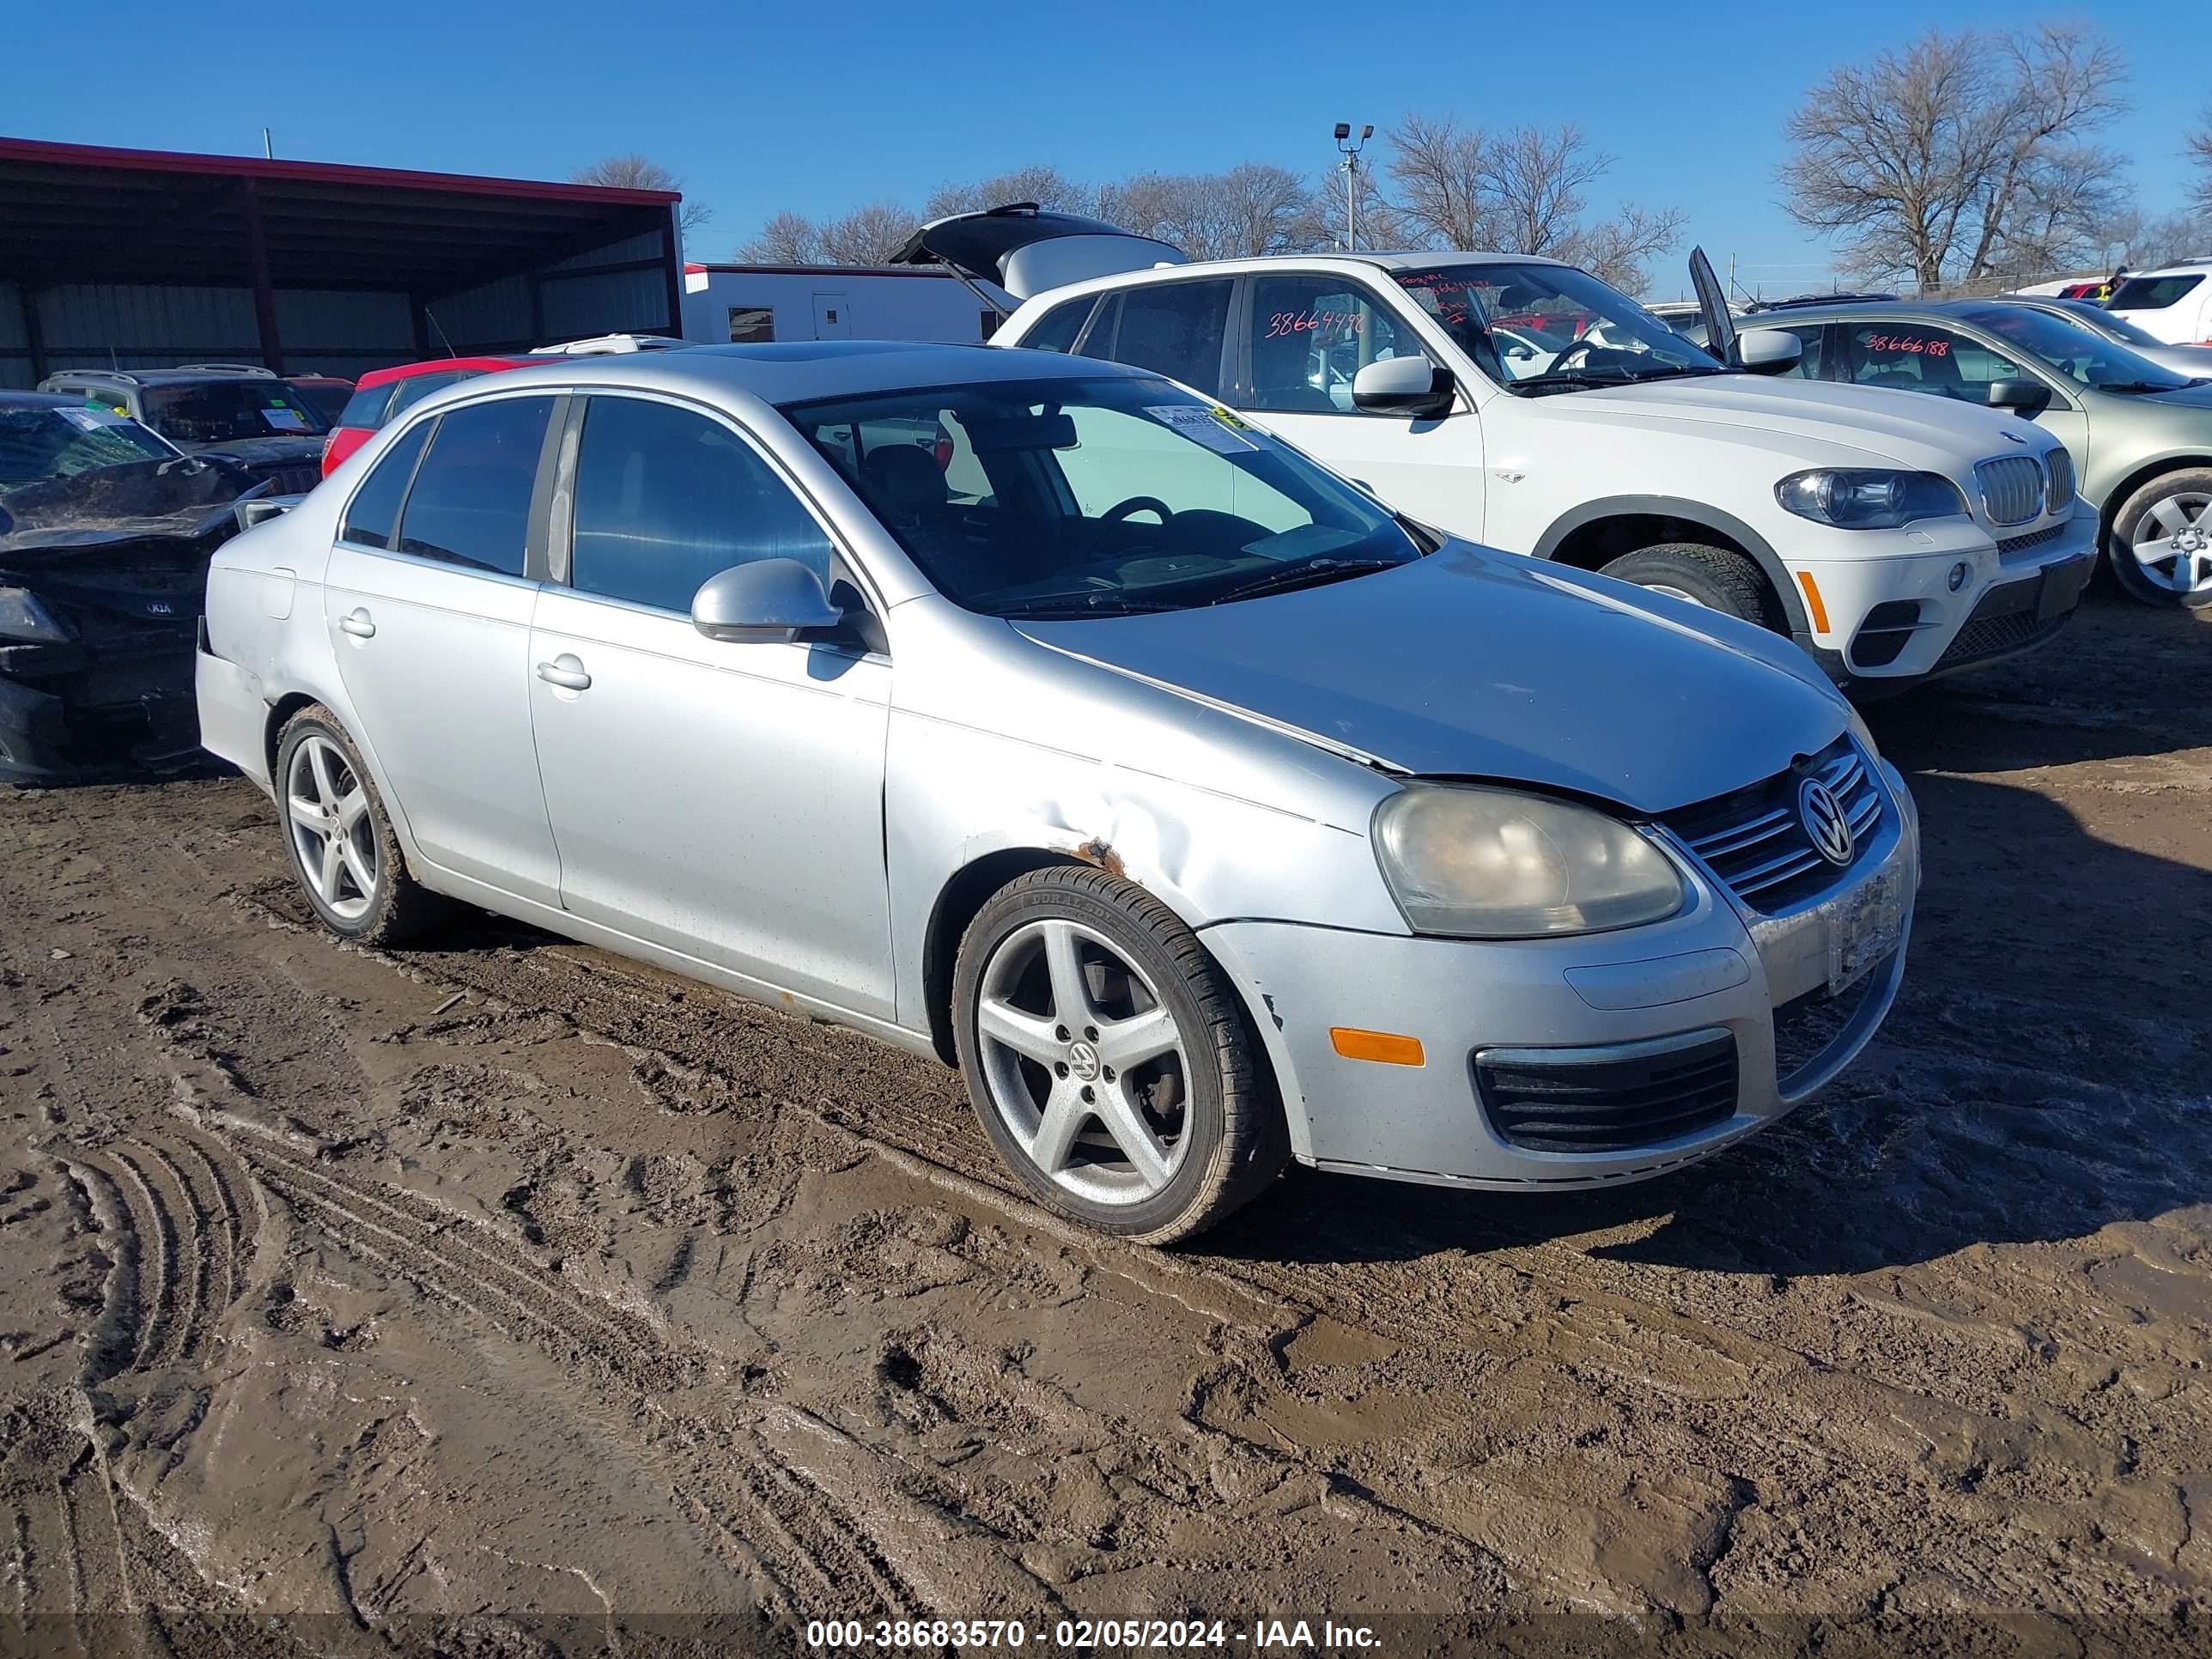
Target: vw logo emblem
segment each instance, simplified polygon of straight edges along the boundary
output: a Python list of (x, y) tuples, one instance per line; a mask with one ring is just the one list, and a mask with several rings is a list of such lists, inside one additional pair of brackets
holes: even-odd
[(1853, 850), (1853, 836), (1847, 815), (1832, 791), (1817, 778), (1807, 778), (1801, 786), (1798, 797), (1799, 814), (1812, 845), (1827, 860), (1838, 866), (1850, 863)]
[(1069, 1067), (1079, 1080), (1085, 1082), (1096, 1081), (1101, 1075), (1103, 1069), (1101, 1060), (1095, 1048), (1090, 1042), (1078, 1040), (1069, 1048)]

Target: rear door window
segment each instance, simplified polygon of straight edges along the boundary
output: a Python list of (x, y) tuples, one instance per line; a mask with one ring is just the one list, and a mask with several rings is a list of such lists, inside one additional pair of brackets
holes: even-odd
[[(696, 411), (643, 398), (598, 396), (588, 403), (577, 459), (569, 581), (579, 591), (687, 615), (700, 586), (732, 566), (775, 556), (799, 559), (830, 584), (832, 544), (814, 516), (761, 456), (727, 427)], [(901, 442), (901, 459), (935, 477), (941, 469), (932, 447)]]
[(342, 539), (368, 548), (391, 549), (400, 508), (433, 424), (427, 420), (398, 436), (375, 465), (349, 503), (340, 532)]
[(399, 528), (399, 551), (516, 577), (526, 574), (530, 509), (553, 399), (549, 397), (507, 398), (452, 410), (441, 416), (407, 497)]
[(1072, 351), (1077, 338), (1096, 303), (1094, 295), (1062, 303), (1050, 309), (1020, 343), (1025, 349), (1066, 353)]
[(395, 419), (431, 394), (478, 375), (482, 371), (471, 368), (455, 368), (409, 377), (400, 381), (385, 416), (386, 420)]
[(1120, 325), (1112, 355), (1115, 361), (1172, 377), (1212, 398), (1219, 395), (1221, 359), (1234, 281), (1224, 279), (1150, 285), (1128, 289), (1123, 295)]
[(380, 429), (383, 423), (386, 409), (393, 394), (393, 384), (388, 382), (370, 386), (356, 388), (339, 414), (337, 423), (339, 427), (371, 430)]

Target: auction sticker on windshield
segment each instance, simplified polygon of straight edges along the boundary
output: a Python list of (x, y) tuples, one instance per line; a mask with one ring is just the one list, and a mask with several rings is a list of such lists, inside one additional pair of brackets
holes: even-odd
[(307, 431), (307, 422), (296, 410), (278, 407), (268, 407), (260, 411), (266, 424), (273, 429), (283, 432), (300, 433)]
[(1242, 420), (1224, 408), (1194, 405), (1170, 405), (1146, 407), (1143, 413), (1208, 448), (1224, 454), (1255, 451), (1259, 447), (1241, 434), (1249, 428)]
[(1893, 866), (1845, 899), (1828, 918), (1827, 986), (1832, 996), (1847, 988), (1894, 952), (1901, 941), (1903, 921), (1902, 869)]

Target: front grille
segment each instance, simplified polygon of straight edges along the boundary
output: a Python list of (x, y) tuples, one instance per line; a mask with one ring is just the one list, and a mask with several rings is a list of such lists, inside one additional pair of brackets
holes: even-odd
[(2075, 475), (2070, 453), (2062, 446), (2052, 449), (2046, 457), (2045, 468), (2047, 477), (2046, 510), (2053, 514), (2067, 511), (2072, 506), (2075, 494)]
[(1985, 511), (1992, 522), (2001, 526), (2024, 524), (2038, 517), (2043, 510), (2045, 481), (2043, 466), (2033, 457), (2010, 455), (1981, 462), (1974, 471)]
[(1999, 540), (1997, 544), (2002, 559), (2010, 559), (2050, 543), (2064, 534), (2069, 526), (2063, 524), (2048, 527), (2041, 531)]
[(1799, 789), (1808, 775), (1819, 777), (1835, 796), (1852, 830), (1852, 863), (1856, 862), (1882, 815), (1882, 796), (1858, 747), (1846, 735), (1808, 761), (1749, 787), (1668, 814), (1663, 821), (1741, 901), (1765, 912), (1778, 911), (1827, 887), (1841, 872), (1814, 846), (1799, 810)]
[(256, 480), (267, 479), (274, 483), (274, 494), (283, 495), (301, 494), (312, 489), (319, 483), (321, 476), (319, 466), (314, 461), (258, 465), (251, 470)]
[(2032, 607), (1993, 616), (1971, 617), (1936, 664), (1936, 671), (1960, 667), (2002, 655), (2039, 642), (2057, 634), (2074, 615), (2070, 609), (2047, 621), (2038, 622), (2035, 610)]
[(1615, 1050), (1492, 1050), (1474, 1055), (1478, 1097), (1492, 1130), (1509, 1145), (1526, 1151), (1561, 1153), (1613, 1153), (1672, 1140), (1723, 1123), (1734, 1115), (1738, 1089), (1738, 1058), (1734, 1036), (1724, 1030), (1661, 1044), (1638, 1044)]

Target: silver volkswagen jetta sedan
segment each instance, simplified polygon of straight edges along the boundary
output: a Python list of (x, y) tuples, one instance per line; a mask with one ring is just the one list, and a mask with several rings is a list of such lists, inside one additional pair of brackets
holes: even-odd
[(1224, 410), (1151, 374), (1057, 355), (838, 343), (743, 347), (561, 362), (475, 381), (423, 401), (290, 512), (216, 556), (197, 677), (205, 744), (270, 791), (307, 901), (339, 935), (396, 941), (457, 899), (863, 1030), (960, 1066), (989, 1139), (1047, 1206), (1103, 1231), (1167, 1242), (1213, 1224), (1296, 1158), (1326, 1169), (1498, 1190), (1583, 1186), (1643, 1178), (1715, 1152), (1779, 1117), (1857, 1054), (1896, 995), (1919, 875), (1914, 806), (1850, 708), (1787, 641), (1638, 589), (1437, 538)]

